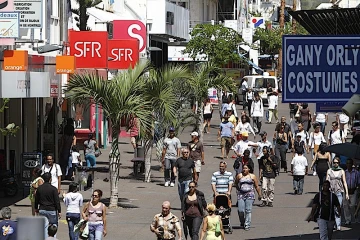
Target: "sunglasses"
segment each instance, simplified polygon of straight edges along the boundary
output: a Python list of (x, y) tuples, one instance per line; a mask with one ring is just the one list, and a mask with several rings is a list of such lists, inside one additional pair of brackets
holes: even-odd
[(339, 162), (333, 162), (333, 164), (339, 164)]
[(189, 152), (183, 152), (183, 154), (189, 154)]
[(189, 188), (195, 188), (197, 186), (189, 186)]
[(100, 197), (97, 195), (92, 195), (92, 197), (96, 198)]

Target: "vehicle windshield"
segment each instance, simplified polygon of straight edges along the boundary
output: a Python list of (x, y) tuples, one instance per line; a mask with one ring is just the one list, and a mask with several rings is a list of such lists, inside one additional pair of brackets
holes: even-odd
[(273, 78), (256, 78), (255, 83), (255, 88), (267, 88), (267, 84), (270, 83), (271, 87), (273, 88), (277, 87), (275, 85), (275, 79)]

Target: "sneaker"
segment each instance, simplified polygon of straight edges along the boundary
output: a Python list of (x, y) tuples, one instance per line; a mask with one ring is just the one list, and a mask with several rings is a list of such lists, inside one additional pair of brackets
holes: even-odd
[(336, 230), (339, 231), (341, 231), (341, 227), (339, 225)]
[(313, 176), (316, 176), (317, 174), (317, 172), (315, 170), (313, 173)]
[(297, 195), (298, 194), (298, 190), (295, 190), (294, 193), (294, 195)]
[(167, 187), (169, 186), (170, 182), (166, 181), (168, 182), (165, 182), (164, 186)]
[(248, 231), (251, 229), (248, 227), (247, 227), (243, 230)]
[(267, 206), (267, 204), (264, 200), (259, 206), (259, 207), (263, 207)]
[(273, 207), (273, 206), (272, 202), (269, 202), (267, 206), (269, 207)]
[(172, 181), (170, 184), (170, 187), (174, 187), (175, 185), (174, 181), (173, 183)]

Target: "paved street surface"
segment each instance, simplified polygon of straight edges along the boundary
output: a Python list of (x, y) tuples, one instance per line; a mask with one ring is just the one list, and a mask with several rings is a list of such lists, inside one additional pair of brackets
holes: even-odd
[[(180, 203), (176, 187), (163, 187), (163, 173), (159, 173), (159, 164), (156, 160), (152, 162), (152, 183), (144, 183), (141, 179), (137, 180), (133, 178), (131, 160), (133, 156), (129, 139), (125, 138), (120, 140), (121, 159), (122, 163), (121, 176), (119, 187), (119, 208), (108, 210), (107, 222), (108, 228), (108, 234), (105, 239), (139, 240), (156, 239), (154, 234), (150, 232), (149, 227), (154, 215), (161, 211), (161, 203), (166, 200), (170, 201), (175, 215), (180, 216)], [(293, 195), (292, 184), (292, 177), (288, 174), (282, 173), (276, 178), (274, 208), (267, 207), (261, 208), (257, 206), (260, 202), (256, 201), (252, 211), (252, 224), (249, 232), (239, 228), (239, 221), (237, 213), (237, 208), (233, 205), (231, 219), (234, 230), (233, 235), (226, 235), (226, 240), (239, 239), (319, 239), (317, 226), (314, 222), (309, 223), (304, 221), (310, 212), (311, 201), (317, 191), (318, 185), (318, 177), (313, 175), (305, 177), (304, 195)], [(211, 133), (204, 136), (206, 163), (202, 170), (198, 189), (204, 192), (208, 202), (212, 202), (212, 193), (210, 185), (211, 174), (218, 169), (220, 150), (216, 135), (219, 121), (215, 110), (212, 126)], [(353, 224), (350, 228), (342, 227), (342, 231), (334, 233), (334, 239), (357, 239), (360, 235), (360, 224)], [(12, 205), (13, 213), (13, 218), (31, 215), (30, 203), (27, 198)], [(100, 173), (95, 176), (95, 188), (103, 189), (105, 199), (110, 196), (110, 185), (102, 180), (109, 175)], [(63, 204), (63, 218), (59, 225), (58, 239), (68, 239), (68, 230), (64, 217), (66, 209)], [(289, 121), (288, 104), (280, 104), (279, 117), (285, 115)], [(190, 129), (186, 129), (179, 137), (184, 144), (190, 140)], [(276, 124), (263, 124), (263, 129), (272, 137)], [(104, 150), (102, 156), (98, 158), (98, 165), (106, 165), (108, 150)], [(228, 159), (228, 170), (233, 171), (232, 166), (235, 159)], [(91, 194), (89, 190), (83, 192), (84, 198), (88, 200)], [(331, 114), (329, 118), (330, 123), (335, 120), (335, 115)], [(66, 190), (68, 183), (64, 182), (61, 189)], [(288, 153), (288, 163), (290, 168), (291, 157)], [(255, 174), (258, 168), (255, 160)], [(310, 105), (312, 113), (315, 106)], [(236, 199), (234, 189), (232, 198)], [(249, 140), (253, 140), (253, 136), (250, 135)], [(328, 124), (327, 130), (332, 125)], [(261, 139), (257, 135), (256, 140)], [(311, 160), (308, 159), (310, 165)]]

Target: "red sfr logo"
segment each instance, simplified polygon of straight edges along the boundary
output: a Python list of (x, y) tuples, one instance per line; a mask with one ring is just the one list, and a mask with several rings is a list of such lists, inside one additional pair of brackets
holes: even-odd
[(126, 40), (137, 39), (139, 42), (139, 51), (141, 52), (146, 48), (147, 36), (146, 31), (146, 27), (142, 21), (138, 20), (114, 20), (113, 23), (113, 39), (122, 39)]

